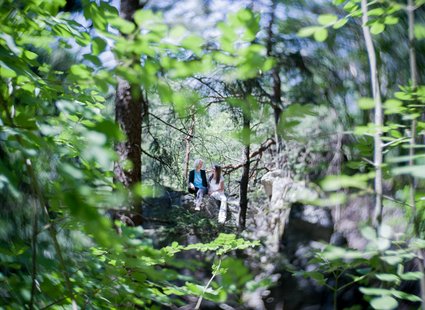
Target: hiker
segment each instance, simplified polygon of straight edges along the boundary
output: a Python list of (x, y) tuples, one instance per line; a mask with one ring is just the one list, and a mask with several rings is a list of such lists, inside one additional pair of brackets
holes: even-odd
[(208, 184), (205, 170), (202, 170), (203, 165), (203, 161), (200, 159), (196, 159), (194, 162), (194, 170), (189, 171), (188, 190), (189, 192), (195, 194), (195, 210), (200, 210), (200, 206), (202, 201), (203, 196), (208, 192)]
[(209, 195), (215, 199), (221, 201), (220, 208), (218, 216), (218, 222), (222, 224), (225, 222), (227, 213), (227, 198), (224, 192), (224, 178), (222, 175), (222, 170), (220, 165), (214, 165), (211, 176), (209, 178)]

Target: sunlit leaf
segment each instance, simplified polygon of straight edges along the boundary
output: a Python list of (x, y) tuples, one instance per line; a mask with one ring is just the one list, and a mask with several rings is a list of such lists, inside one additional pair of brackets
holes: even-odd
[(322, 42), (326, 40), (328, 36), (328, 30), (325, 28), (321, 28), (314, 32), (314, 39), (319, 42)]
[(348, 21), (348, 19), (347, 18), (343, 18), (341, 19), (336, 22), (335, 23), (333, 26), (334, 29), (338, 29), (343, 27)]
[(378, 22), (375, 22), (370, 28), (370, 32), (375, 35), (382, 33), (385, 29), (385, 25)]
[(372, 299), (370, 303), (373, 308), (376, 309), (385, 310), (390, 309), (394, 309), (398, 306), (398, 302), (392, 297), (388, 296), (383, 296), (381, 297), (380, 297)]
[(379, 280), (387, 282), (394, 282), (398, 283), (400, 282), (400, 278), (396, 275), (392, 274), (387, 274), (381, 273), (383, 274), (376, 274), (376, 276)]
[(423, 24), (416, 23), (414, 26), (414, 30), (415, 38), (419, 40), (424, 39), (425, 37), (425, 25)]
[(308, 37), (313, 35), (320, 27), (315, 26), (311, 26), (309, 27), (302, 28), (298, 31), (297, 35), (301, 37)]
[(124, 34), (129, 34), (133, 32), (135, 28), (135, 26), (133, 23), (126, 20), (120, 17), (116, 17), (115, 19), (110, 20), (110, 24), (116, 28), (121, 32)]
[(318, 19), (318, 23), (325, 26), (329, 24), (331, 24), (335, 23), (338, 19), (338, 17), (332, 14), (322, 14), (324, 15), (319, 15)]
[(375, 107), (375, 103), (373, 99), (371, 98), (361, 98), (358, 100), (358, 104), (360, 108), (365, 110), (372, 109)]
[(92, 52), (94, 55), (98, 55), (105, 50), (106, 46), (106, 42), (101, 38), (99, 37), (95, 37), (92, 42)]

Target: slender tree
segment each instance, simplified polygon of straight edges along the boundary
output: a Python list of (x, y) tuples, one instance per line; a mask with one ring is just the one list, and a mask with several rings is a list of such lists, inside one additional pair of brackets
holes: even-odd
[(188, 132), (188, 134), (185, 139), (185, 148), (184, 169), (183, 174), (184, 178), (183, 183), (183, 187), (185, 187), (186, 181), (188, 178), (189, 165), (191, 149), (191, 142), (194, 134), (195, 128), (195, 116), (194, 109), (192, 109), (190, 117), (190, 122)]
[(375, 104), (374, 115), (375, 132), (374, 135), (374, 156), (375, 178), (375, 205), (373, 221), (375, 227), (379, 227), (382, 221), (383, 203), (382, 204), (383, 188), (382, 168), (383, 154), (382, 135), (383, 117), (382, 104), (379, 79), (377, 67), (376, 56), (374, 45), (368, 24), (368, 4), (367, 0), (361, 0), (362, 18), (362, 28), (366, 46), (369, 61), (372, 90), (373, 99)]
[(245, 145), (243, 153), (243, 159), (244, 161), (242, 175), (240, 181), (240, 202), (239, 229), (244, 230), (246, 226), (246, 218), (248, 206), (248, 188), (250, 169), (250, 140), (251, 136), (250, 129), (251, 120), (250, 119), (250, 115), (245, 115), (245, 112), (243, 118), (243, 131), (245, 135), (244, 139)]
[[(250, 174), (250, 155), (251, 133), (251, 97), (250, 99), (252, 88), (252, 80), (248, 80), (240, 87), (241, 91), (244, 93), (245, 103), (246, 106), (242, 109), (242, 139), (244, 144), (243, 157), (243, 168), (241, 177), (240, 182), (240, 200), (239, 204), (240, 208), (239, 221), (239, 229), (244, 230), (246, 226), (246, 220), (248, 205), (248, 189)], [(246, 86), (244, 90), (242, 86)]]
[[(279, 168), (280, 155), (282, 140), (281, 142), (281, 137), (278, 131), (278, 127), (281, 113), (282, 113), (282, 98), (281, 100), (282, 93), (280, 73), (280, 65), (276, 64), (272, 70), (272, 86), (273, 92), (271, 97), (272, 101), (271, 104), (273, 111), (274, 122), (275, 128), (276, 153), (277, 157), (276, 162), (276, 168)], [(267, 30), (268, 36), (266, 45), (267, 49), (267, 55), (271, 57), (274, 56), (273, 49), (274, 34), (273, 33), (273, 26), (275, 22), (276, 17), (275, 12), (277, 1), (273, 1), (271, 8), (270, 19)]]

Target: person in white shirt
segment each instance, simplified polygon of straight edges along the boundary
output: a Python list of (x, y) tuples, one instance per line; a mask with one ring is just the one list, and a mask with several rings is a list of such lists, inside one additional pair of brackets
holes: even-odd
[(221, 174), (222, 170), (220, 165), (215, 165), (212, 169), (212, 173), (209, 179), (209, 190), (208, 192), (210, 196), (216, 199), (221, 201), (221, 203), (218, 218), (218, 222), (222, 224), (225, 222), (227, 213), (227, 198), (224, 193), (224, 179)]

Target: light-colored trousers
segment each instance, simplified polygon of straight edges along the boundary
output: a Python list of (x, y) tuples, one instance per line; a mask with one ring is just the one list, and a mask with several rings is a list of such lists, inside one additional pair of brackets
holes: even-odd
[(218, 222), (220, 223), (224, 223), (226, 219), (227, 211), (227, 198), (223, 192), (219, 192), (217, 191), (210, 194), (210, 196), (214, 198), (221, 201), (220, 208), (218, 216)]

